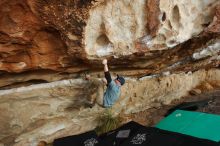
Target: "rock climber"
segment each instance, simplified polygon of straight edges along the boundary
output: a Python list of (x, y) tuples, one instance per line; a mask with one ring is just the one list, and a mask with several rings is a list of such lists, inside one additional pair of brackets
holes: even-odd
[[(89, 91), (93, 90), (90, 95), (89, 104), (90, 108), (91, 106), (92, 108), (95, 103), (95, 101), (100, 105), (106, 108), (112, 107), (113, 105), (118, 99), (120, 95), (120, 89), (123, 84), (124, 86), (125, 80), (122, 76), (117, 75), (117, 78), (114, 80), (112, 80), (110, 73), (108, 68), (107, 59), (105, 59), (101, 62), (104, 66), (104, 72), (105, 78), (104, 82), (107, 87), (103, 95), (103, 83), (102, 85), (99, 83), (101, 82), (96, 79), (91, 79), (90, 76), (86, 76), (86, 78), (89, 82), (90, 85), (86, 86), (88, 87), (87, 91)], [(96, 92), (94, 92), (94, 90), (96, 87)]]
[(117, 75), (117, 78), (113, 81), (112, 79), (108, 68), (107, 59), (104, 59), (102, 62), (102, 63), (104, 66), (104, 71), (105, 77), (107, 81), (107, 88), (104, 94), (103, 101), (104, 108), (105, 107), (110, 107), (116, 102), (120, 95), (120, 87), (125, 84), (125, 79), (122, 77)]

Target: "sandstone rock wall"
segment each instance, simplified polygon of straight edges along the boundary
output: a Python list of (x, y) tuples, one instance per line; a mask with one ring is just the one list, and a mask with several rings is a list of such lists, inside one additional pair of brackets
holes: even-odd
[(68, 58), (66, 45), (61, 39), (60, 33), (57, 30), (50, 26), (43, 24), (42, 20), (38, 19), (33, 13), (31, 9), (25, 0), (12, 0), (8, 1), (1, 1), (0, 6), (0, 70), (10, 72), (22, 72), (27, 70), (47, 69), (57, 70), (68, 65), (70, 61), (70, 58)]
[[(93, 129), (97, 124), (97, 119), (104, 111), (104, 109), (96, 104), (93, 108), (88, 108), (86, 105), (87, 96), (92, 93), (86, 93), (85, 88), (87, 82), (81, 79), (70, 79), (72, 80), (57, 81), (57, 82), (42, 84), (6, 90), (0, 92), (0, 124), (1, 122), (0, 129), (1, 132), (0, 137), (0, 141), (1, 141), (8, 146), (12, 145), (19, 146), (36, 146), (36, 143), (40, 140), (44, 140), (48, 142), (52, 142), (56, 138), (84, 132)], [(122, 114), (128, 114), (137, 112), (151, 108), (160, 106), (164, 104), (168, 104), (172, 101), (187, 95), (189, 91), (204, 82), (214, 83), (220, 87), (220, 71), (216, 69), (207, 71), (203, 70), (192, 73), (186, 73), (166, 75), (158, 77), (152, 76), (148, 76), (138, 79), (127, 78), (127, 83), (122, 88), (122, 93), (119, 101), (113, 106), (112, 110), (115, 115)]]
[[(20, 73), (26, 71), (51, 70), (71, 73), (93, 68), (97, 70), (101, 65), (96, 61), (106, 57), (113, 61), (113, 66), (118, 68), (121, 65), (140, 67), (136, 63), (140, 61), (145, 63), (144, 68), (152, 68), (151, 62), (161, 54), (161, 50), (170, 50), (171, 48), (175, 50), (181, 45), (181, 50), (188, 50), (187, 45), (195, 45), (199, 43), (199, 39), (191, 44), (190, 40), (194, 37), (201, 38), (206, 38), (202, 41), (209, 41), (216, 37), (219, 32), (219, 0), (214, 0), (206, 1), (206, 0), (184, 1), (170, 0), (172, 1), (160, 0), (140, 0), (136, 1), (132, 0), (114, 0), (110, 1), (104, 0), (95, 1), (91, 0), (87, 1), (73, 0), (68, 1), (48, 0), (13, 0), (7, 1), (3, 0), (0, 4), (0, 69), (2, 74), (15, 73)], [(151, 69), (151, 74), (155, 71)]]
[(146, 31), (146, 22), (147, 24), (146, 16), (147, 12), (146, 5), (147, 5), (145, 0), (141, 0), (137, 2), (130, 0), (123, 0), (119, 1), (107, 1), (99, 6), (94, 7), (90, 12), (90, 16), (87, 22), (87, 26), (85, 28), (85, 47), (87, 55), (96, 58), (98, 57), (111, 56), (128, 55), (133, 53), (135, 49), (135, 45), (134, 42), (139, 38), (145, 35)]
[[(7, 145), (25, 146), (36, 145), (37, 141), (44, 140), (51, 142), (54, 138), (86, 131), (95, 127), (97, 123), (96, 119), (104, 110), (97, 105), (92, 109), (86, 108), (84, 104), (87, 96), (85, 89), (86, 82), (81, 80), (80, 74), (84, 71), (89, 70), (93, 77), (100, 77), (102, 70), (101, 59), (107, 58), (113, 75), (119, 74), (127, 77), (127, 84), (123, 87), (120, 101), (112, 109), (116, 114), (121, 113), (127, 114), (140, 111), (151, 107), (169, 103), (184, 96), (194, 87), (205, 81), (214, 82), (219, 85), (219, 70), (210, 68), (219, 68), (220, 60), (220, 0), (187, 0), (181, 1), (175, 0), (77, 0), (0, 0), (0, 89), (8, 89), (24, 85), (28, 87), (17, 88), (9, 90), (0, 90), (0, 141)], [(28, 86), (34, 82), (52, 82), (53, 80), (58, 82)], [(60, 81), (56, 81), (71, 78), (75, 79)]]
[[(167, 47), (171, 48), (189, 39), (198, 35), (212, 22), (214, 15), (214, 10), (216, 6), (219, 2), (218, 0), (211, 0), (209, 1), (203, 0), (187, 1), (183, 2), (172, 0), (171, 1), (161, 0), (160, 3), (160, 11), (161, 9), (160, 20), (161, 26), (159, 27), (157, 36), (156, 37), (153, 41), (155, 44), (159, 44), (164, 46), (163, 50), (164, 49), (168, 48)], [(157, 49), (161, 49), (163, 48), (159, 48)]]

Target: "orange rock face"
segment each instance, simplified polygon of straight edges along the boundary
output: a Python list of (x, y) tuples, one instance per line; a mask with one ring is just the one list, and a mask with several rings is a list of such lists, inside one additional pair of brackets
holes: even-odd
[(37, 18), (33, 13), (25, 0), (14, 0), (10, 1), (2, 1), (0, 4), (0, 70), (11, 72), (20, 72), (28, 70), (43, 69), (61, 70), (63, 68), (71, 64), (70, 58), (67, 53), (67, 49), (65, 44), (62, 40), (60, 35), (58, 31), (51, 27), (46, 25), (43, 21)]
[(215, 15), (212, 22), (208, 27), (206, 30), (206, 32), (213, 33), (220, 33), (220, 6), (219, 4), (216, 8)]
[[(147, 3), (147, 10), (148, 8), (147, 17), (148, 21), (147, 25), (147, 29), (149, 33), (152, 37), (156, 36), (158, 29), (160, 23), (158, 18), (159, 18), (160, 13), (159, 4), (159, 0), (148, 0)], [(166, 17), (164, 13), (163, 19), (167, 19), (164, 17)]]
[[(170, 1), (168, 6), (165, 0), (142, 0), (136, 3), (128, 0), (117, 1), (89, 0), (81, 0), (63, 1), (55, 0), (1, 0), (0, 5), (0, 70), (2, 74), (13, 73), (22, 73), (26, 71), (51, 70), (61, 72), (78, 72), (86, 69), (95, 70), (99, 70), (101, 66), (100, 60), (107, 57), (112, 67), (124, 70), (128, 67), (147, 71), (140, 74), (148, 74), (161, 73), (164, 71), (182, 71), (197, 70), (201, 68), (209, 68), (219, 66), (219, 60), (204, 58), (202, 63), (198, 62), (194, 62), (192, 57), (194, 52), (201, 50), (203, 46), (209, 46), (205, 43), (210, 43), (217, 41), (220, 25), (218, 0), (206, 3), (198, 0), (187, 8), (187, 12), (183, 11), (183, 4), (174, 1)], [(195, 16), (186, 16), (193, 11)], [(188, 28), (193, 30), (185, 32)]]

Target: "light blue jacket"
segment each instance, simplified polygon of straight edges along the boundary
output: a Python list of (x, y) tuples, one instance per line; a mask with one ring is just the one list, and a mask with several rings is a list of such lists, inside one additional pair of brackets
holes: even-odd
[(116, 102), (120, 95), (120, 86), (119, 86), (115, 83), (116, 82), (112, 80), (108, 85), (105, 94), (104, 92), (104, 97), (103, 101), (104, 107), (110, 107)]

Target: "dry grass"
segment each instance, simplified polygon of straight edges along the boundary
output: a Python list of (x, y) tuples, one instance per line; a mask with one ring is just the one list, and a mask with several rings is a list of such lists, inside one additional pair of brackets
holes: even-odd
[(98, 125), (96, 129), (95, 130), (98, 135), (108, 132), (117, 128), (120, 126), (122, 121), (120, 117), (119, 116), (115, 117), (112, 114), (111, 110), (107, 109), (106, 112), (97, 119), (98, 121)]

